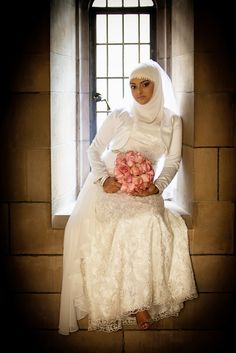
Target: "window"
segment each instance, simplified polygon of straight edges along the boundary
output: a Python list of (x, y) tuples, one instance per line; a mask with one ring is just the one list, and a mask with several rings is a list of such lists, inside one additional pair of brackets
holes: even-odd
[(92, 100), (90, 112), (90, 139), (91, 141), (107, 116), (109, 110), (117, 106), (124, 96), (128, 87), (128, 79), (129, 73), (133, 66), (142, 61), (156, 57), (155, 38), (155, 17), (156, 7), (153, 1), (149, 0), (95, 0), (92, 5), (90, 17), (91, 21), (91, 29), (90, 36), (91, 40), (90, 53), (92, 58), (90, 62), (90, 69)]

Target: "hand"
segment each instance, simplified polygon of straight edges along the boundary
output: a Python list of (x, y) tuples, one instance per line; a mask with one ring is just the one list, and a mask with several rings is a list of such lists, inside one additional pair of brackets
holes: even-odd
[(159, 193), (159, 189), (155, 186), (156, 185), (152, 183), (149, 188), (145, 190), (140, 190), (139, 192), (135, 192), (131, 194), (134, 196), (141, 196), (139, 197), (149, 196), (154, 194), (158, 194)]
[(115, 193), (119, 191), (121, 187), (121, 184), (117, 181), (115, 177), (108, 177), (105, 181), (103, 185), (103, 190), (108, 193)]

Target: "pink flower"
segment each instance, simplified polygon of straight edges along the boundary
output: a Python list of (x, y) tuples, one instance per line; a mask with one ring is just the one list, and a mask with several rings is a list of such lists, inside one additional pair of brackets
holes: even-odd
[(141, 152), (129, 151), (125, 153), (119, 153), (116, 159), (114, 172), (117, 180), (121, 185), (121, 191), (131, 194), (138, 191), (147, 189), (153, 181), (154, 176), (154, 172), (151, 161), (144, 156)]

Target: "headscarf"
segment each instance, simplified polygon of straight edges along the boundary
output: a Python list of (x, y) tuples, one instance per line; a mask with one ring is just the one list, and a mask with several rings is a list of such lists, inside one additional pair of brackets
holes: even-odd
[(133, 97), (129, 88), (128, 93), (121, 106), (121, 114), (124, 118), (123, 123), (119, 128), (111, 143), (111, 149), (118, 150), (124, 146), (128, 140), (131, 134), (144, 144), (150, 145), (151, 141), (156, 141), (157, 135), (157, 131), (161, 131), (161, 136), (167, 151), (169, 144), (169, 135), (171, 134), (172, 116), (175, 115), (179, 115), (173, 87), (170, 78), (157, 62), (151, 60), (146, 61), (146, 62), (138, 64), (132, 71), (129, 76), (129, 81), (135, 78), (142, 79), (147, 79), (154, 82), (154, 88), (152, 98), (145, 104), (139, 104)]
[(140, 79), (147, 79), (154, 82), (154, 89), (153, 94), (150, 100), (145, 104), (141, 104), (133, 99), (131, 104), (130, 111), (134, 118), (138, 120), (149, 124), (158, 123), (163, 119), (164, 113), (164, 108), (171, 110), (174, 114), (178, 114), (178, 110), (173, 88), (170, 78), (157, 62), (156, 62), (151, 59), (143, 63), (138, 64), (138, 66), (130, 73), (129, 80), (130, 81), (135, 78)]

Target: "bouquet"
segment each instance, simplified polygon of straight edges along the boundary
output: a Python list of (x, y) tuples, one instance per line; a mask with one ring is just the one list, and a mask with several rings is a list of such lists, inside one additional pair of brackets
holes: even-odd
[(154, 170), (151, 161), (139, 152), (131, 151), (123, 153), (119, 153), (116, 158), (115, 164), (115, 168), (114, 172), (117, 180), (121, 185), (121, 191), (128, 192), (126, 193), (131, 194), (134, 192), (138, 192), (146, 189), (150, 186), (153, 181), (154, 175)]

